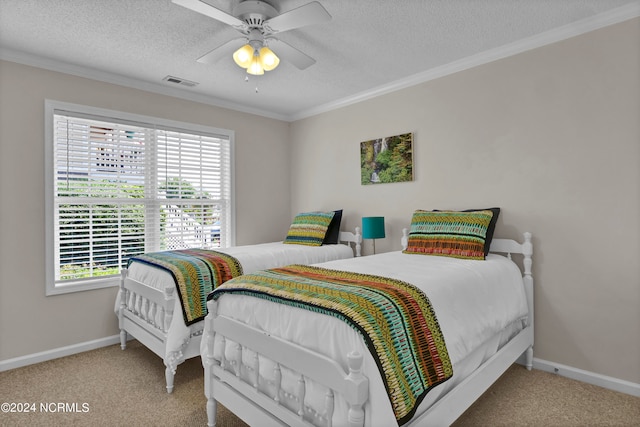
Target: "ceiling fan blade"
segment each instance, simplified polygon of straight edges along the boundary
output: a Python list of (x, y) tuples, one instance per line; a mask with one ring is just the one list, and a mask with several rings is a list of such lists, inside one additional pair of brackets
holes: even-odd
[(247, 30), (247, 24), (241, 20), (221, 10), (199, 0), (172, 0), (173, 3), (179, 5), (196, 12), (212, 18), (229, 25), (239, 30)]
[(279, 58), (291, 63), (299, 69), (303, 70), (316, 63), (316, 61), (312, 58), (304, 53), (282, 41), (271, 37), (268, 41), (269, 46)]
[(263, 26), (270, 33), (276, 33), (298, 28), (309, 25), (325, 22), (330, 20), (331, 16), (319, 2), (315, 1), (283, 13), (264, 22)]
[(225, 57), (231, 57), (232, 53), (246, 43), (246, 38), (242, 37), (238, 37), (227, 42), (213, 49), (199, 58), (198, 57), (197, 62), (207, 64), (212, 64)]

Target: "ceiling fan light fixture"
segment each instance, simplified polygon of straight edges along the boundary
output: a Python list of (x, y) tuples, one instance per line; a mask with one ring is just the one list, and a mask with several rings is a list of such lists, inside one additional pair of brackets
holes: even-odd
[(264, 69), (261, 63), (261, 61), (259, 55), (255, 55), (252, 59), (251, 63), (247, 69), (247, 73), (254, 75), (263, 75), (264, 73)]
[(254, 55), (254, 48), (249, 44), (245, 44), (233, 53), (233, 58), (236, 64), (241, 67), (246, 69), (250, 67), (253, 61)]
[[(282, 59), (291, 63), (300, 70), (304, 70), (316, 62), (313, 58), (280, 40), (276, 39), (273, 35), (331, 20), (331, 16), (318, 1), (313, 1), (297, 8), (281, 13), (274, 7), (264, 0), (241, 0), (234, 9), (233, 14), (228, 13), (201, 0), (172, 0), (172, 2), (198, 13), (207, 16), (232, 27), (244, 35), (246, 44), (234, 52), (233, 58), (237, 65), (247, 70), (252, 74), (261, 74), (274, 69), (278, 66), (280, 59), (269, 49), (260, 53), (269, 41), (277, 42), (277, 50), (280, 54)], [(227, 46), (236, 45), (237, 39), (233, 39), (199, 58), (198, 62), (211, 64), (219, 59), (219, 52), (224, 52), (228, 55)], [(259, 65), (252, 65), (257, 54)]]
[(278, 66), (280, 61), (273, 51), (266, 46), (265, 46), (260, 49), (259, 53), (261, 64), (265, 71), (270, 71), (274, 69)]

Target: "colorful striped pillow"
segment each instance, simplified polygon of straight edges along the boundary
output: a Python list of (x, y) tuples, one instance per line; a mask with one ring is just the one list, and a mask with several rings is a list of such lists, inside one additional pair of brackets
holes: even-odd
[[(491, 221), (487, 230), (485, 241), (484, 249), (484, 253), (485, 257), (489, 252), (490, 247), (493, 237), (496, 225), (501, 209), (498, 207), (492, 207), (494, 208), (476, 209), (468, 209), (461, 212), (471, 212), (485, 210), (490, 210), (493, 214)], [(438, 211), (437, 209), (433, 211)]]
[(490, 245), (486, 238), (491, 238), (488, 232), (491, 225), (495, 226), (495, 221), (491, 222), (494, 214), (491, 209), (474, 211), (430, 211), (416, 210), (413, 215), (410, 228), (407, 248), (403, 253), (446, 256), (466, 259), (485, 260), (485, 244)]
[(298, 214), (294, 219), (285, 238), (284, 243), (289, 244), (298, 244), (312, 246), (321, 246), (327, 233), (331, 221), (334, 216), (335, 212), (310, 212)]

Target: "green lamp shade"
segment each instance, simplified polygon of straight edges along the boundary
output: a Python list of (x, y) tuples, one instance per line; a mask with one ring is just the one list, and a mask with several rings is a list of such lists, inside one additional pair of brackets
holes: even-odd
[(384, 217), (362, 217), (362, 237), (366, 239), (371, 239), (384, 238), (385, 236)]

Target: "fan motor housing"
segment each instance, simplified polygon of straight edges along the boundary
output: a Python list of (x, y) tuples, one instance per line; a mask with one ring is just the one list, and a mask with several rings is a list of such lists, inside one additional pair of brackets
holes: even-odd
[(247, 0), (239, 3), (233, 10), (233, 15), (247, 23), (250, 28), (262, 27), (263, 23), (267, 20), (278, 15), (278, 11), (271, 5), (263, 1)]

